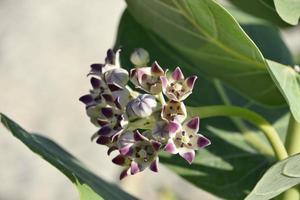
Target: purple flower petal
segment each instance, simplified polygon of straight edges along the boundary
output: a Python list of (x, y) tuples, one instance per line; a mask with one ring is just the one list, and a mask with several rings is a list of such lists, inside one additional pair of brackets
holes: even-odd
[(116, 157), (112, 159), (112, 162), (116, 164), (121, 166), (125, 164), (125, 157), (122, 155), (117, 155)]
[(197, 76), (191, 76), (187, 78), (186, 81), (187, 86), (191, 89), (193, 89), (196, 79), (197, 81)]
[(161, 84), (162, 82), (162, 87), (163, 91), (165, 91), (167, 87), (168, 83), (168, 81), (166, 77), (164, 76), (160, 76)]
[(164, 74), (164, 72), (162, 68), (161, 68), (157, 62), (156, 60), (152, 65), (151, 68), (151, 72), (156, 75), (160, 75)]
[(205, 147), (211, 144), (210, 140), (207, 138), (201, 135), (198, 137), (197, 143), (198, 147), (202, 148), (206, 148)]
[(157, 157), (150, 165), (149, 169), (154, 172), (158, 172), (158, 164), (159, 162)]
[(195, 117), (193, 118), (186, 123), (188, 124), (186, 124), (188, 128), (192, 129), (196, 132), (198, 132), (199, 128), (199, 126), (200, 122), (199, 117)]
[(183, 150), (179, 152), (180, 156), (182, 157), (190, 164), (192, 163), (195, 157), (195, 151), (190, 149), (188, 150)]
[(130, 169), (131, 167), (131, 174), (133, 175), (139, 172), (140, 172), (140, 168), (138, 164), (136, 162), (132, 162), (131, 165)]
[(169, 124), (169, 134), (170, 136), (174, 136), (180, 129), (181, 128), (180, 124), (175, 121), (170, 121)]
[(172, 78), (176, 81), (184, 79), (184, 76), (180, 68), (179, 67), (175, 67), (177, 68), (173, 71), (172, 76)]
[(169, 139), (169, 140), (164, 149), (166, 152), (173, 154), (177, 154), (178, 152), (178, 151), (172, 139)]
[(90, 95), (85, 95), (79, 98), (79, 99), (82, 103), (87, 104), (89, 104), (93, 102), (93, 97)]
[(161, 145), (161, 143), (156, 141), (151, 141), (151, 143), (153, 147), (155, 150), (156, 151), (158, 151), (160, 149)]

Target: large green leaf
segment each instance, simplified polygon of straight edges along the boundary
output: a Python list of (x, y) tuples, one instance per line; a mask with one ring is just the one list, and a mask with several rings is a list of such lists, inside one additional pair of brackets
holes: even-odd
[[(161, 161), (181, 176), (195, 185), (208, 191), (225, 199), (243, 199), (250, 191), (259, 179), (261, 174), (269, 167), (273, 159), (260, 153), (270, 153), (270, 147), (264, 142), (264, 138), (248, 130), (256, 130), (240, 121), (236, 122), (225, 118), (213, 118), (201, 120), (201, 132), (211, 139), (213, 143), (207, 150), (202, 151), (197, 155), (195, 164), (189, 166), (182, 160), (176, 156), (170, 157), (163, 155)], [(142, 47), (148, 50), (152, 61), (156, 60), (160, 63), (162, 67), (172, 69), (178, 65), (182, 67), (185, 74), (189, 74), (193, 73), (187, 69), (194, 67), (192, 63), (164, 41), (151, 32), (139, 25), (129, 13), (125, 10), (120, 23), (115, 48), (122, 47), (121, 58), (122, 65), (128, 68), (133, 67), (129, 60), (130, 54), (136, 47)], [(239, 105), (258, 112), (267, 118), (276, 125), (277, 130), (282, 134), (282, 138), (285, 132), (288, 116), (284, 116), (286, 108), (276, 109), (268, 109), (250, 102), (217, 81), (212, 81), (201, 75), (196, 83), (193, 94), (187, 99), (187, 103), (194, 106), (224, 104), (228, 100), (235, 105)], [(279, 61), (290, 62), (290, 54), (284, 57), (286, 48), (275, 29), (271, 29), (274, 36), (269, 38), (280, 42), (275, 42), (277, 51), (269, 51), (268, 48), (264, 48), (263, 53), (269, 56), (269, 58)], [(266, 36), (265, 29), (261, 28), (261, 32), (255, 31), (255, 27), (252, 24), (248, 29), (253, 37), (260, 38), (256, 34), (264, 36), (265, 40), (261, 40), (259, 46), (265, 46), (264, 42), (271, 43)], [(255, 149), (251, 143), (253, 137), (261, 143), (263, 149)], [(243, 135), (239, 134), (240, 130), (242, 124), (242, 129)], [(224, 184), (224, 188), (219, 186)]]
[(103, 200), (101, 199), (110, 200), (124, 200), (129, 199), (131, 200), (135, 198), (126, 193), (116, 186), (101, 179), (91, 172), (78, 160), (73, 156), (51, 140), (44, 137), (40, 135), (34, 134), (29, 133), (7, 117), (3, 114), (0, 114), (2, 124), (16, 137), (22, 142), (31, 150), (40, 156), (51, 164), (59, 170), (70, 179), (77, 188), (79, 192), (81, 200)]
[(275, 8), (274, 4), (272, 0), (230, 0), (230, 2), (242, 10), (254, 16), (264, 19), (273, 23), (274, 24), (281, 26), (288, 26), (288, 24), (282, 20), (276, 11)]
[(257, 184), (251, 193), (247, 196), (246, 200), (263, 200), (270, 199), (276, 196), (290, 188), (300, 183), (300, 154), (297, 154), (277, 163), (270, 168), (263, 176)]
[(169, 50), (176, 52), (178, 56), (188, 61), (192, 67), (184, 69), (190, 73), (202, 74), (208, 77), (218, 78), (243, 95), (261, 103), (271, 105), (279, 105), (284, 104), (284, 99), (274, 84), (268, 72), (266, 63), (262, 55), (256, 46), (249, 38), (230, 14), (222, 7), (212, 0), (188, 0), (184, 1), (180, 0), (169, 1), (159, 0), (146, 1), (132, 0), (127, 0), (129, 11), (134, 17), (145, 29), (150, 30), (157, 36), (168, 45)]
[(275, 7), (280, 17), (285, 21), (293, 25), (297, 25), (299, 20), (300, 14), (300, 0), (274, 0)]
[(295, 119), (300, 123), (300, 74), (296, 70), (291, 67), (285, 66), (275, 62), (269, 61), (268, 63), (270, 72), (275, 82), (282, 93), (286, 99), (289, 105), (291, 111)]

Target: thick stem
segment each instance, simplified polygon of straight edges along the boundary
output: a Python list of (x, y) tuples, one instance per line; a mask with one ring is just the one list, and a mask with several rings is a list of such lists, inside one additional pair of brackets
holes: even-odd
[(208, 106), (189, 109), (189, 113), (191, 116), (198, 115), (203, 119), (204, 118), (221, 116), (230, 117), (239, 117), (243, 119), (248, 121), (258, 127), (264, 134), (268, 140), (271, 145), (278, 160), (281, 160), (287, 158), (288, 156), (287, 152), (277, 132), (273, 126), (266, 120), (261, 116), (254, 112), (247, 109), (242, 108), (234, 106), (228, 106), (220, 105), (218, 106)]
[[(291, 113), (290, 117), (288, 129), (286, 139), (285, 144), (287, 151), (290, 156), (295, 154), (300, 153), (300, 123), (296, 121), (292, 114)], [(283, 193), (280, 197), (281, 200), (298, 200), (300, 199), (300, 195), (299, 188), (295, 187), (293, 188), (292, 188)]]
[(287, 151), (290, 156), (295, 154), (300, 153), (300, 123), (296, 121), (292, 114), (291, 114), (289, 122), (288, 130), (286, 139), (285, 144)]

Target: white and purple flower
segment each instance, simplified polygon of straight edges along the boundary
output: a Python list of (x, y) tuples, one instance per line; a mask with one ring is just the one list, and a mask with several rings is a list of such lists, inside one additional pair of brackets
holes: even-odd
[(131, 81), (136, 87), (141, 89), (151, 94), (157, 94), (161, 92), (162, 90), (162, 84), (160, 78), (160, 77), (164, 75), (164, 72), (157, 62), (154, 62), (151, 67), (143, 67), (132, 69), (130, 72), (130, 79)]
[(131, 174), (133, 175), (144, 170), (149, 167), (149, 169), (155, 172), (159, 171), (158, 170), (158, 153), (160, 149), (161, 145), (161, 143), (157, 141), (148, 138), (144, 135), (143, 135), (137, 130), (133, 132), (127, 132), (121, 135), (119, 139), (119, 150), (121, 155), (126, 156), (132, 159), (132, 160), (130, 168)]
[(191, 76), (185, 79), (183, 74), (180, 68), (178, 66), (173, 72), (170, 78), (168, 78), (165, 76), (161, 76), (162, 88), (165, 95), (170, 99), (176, 101), (182, 101), (186, 99), (192, 92), (197, 76)]
[(170, 133), (169, 131), (170, 138), (167, 143), (164, 149), (167, 152), (174, 154), (180, 153), (178, 154), (182, 157), (190, 164), (193, 162), (195, 155), (195, 150), (201, 149), (209, 145), (210, 145), (210, 140), (205, 137), (202, 135), (197, 133), (199, 129), (199, 117), (195, 117), (189, 120), (190, 121), (185, 122), (183, 126), (176, 122), (172, 122), (172, 128), (170, 128)]

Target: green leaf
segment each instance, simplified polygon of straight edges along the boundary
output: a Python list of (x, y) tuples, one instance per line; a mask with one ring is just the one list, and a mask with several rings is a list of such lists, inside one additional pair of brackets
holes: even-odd
[(202, 131), (200, 132), (211, 139), (212, 143), (207, 149), (198, 151), (194, 161), (191, 166), (177, 155), (175, 156), (170, 156), (165, 154), (160, 157), (160, 161), (182, 177), (195, 185), (220, 197), (223, 199), (233, 200), (242, 200), (252, 188), (260, 178), (260, 174), (266, 170), (271, 164), (273, 160), (267, 160), (265, 156), (258, 154), (256, 150), (250, 147), (241, 134), (225, 131), (211, 127), (207, 127), (209, 131)]
[(218, 78), (243, 95), (263, 104), (274, 105), (280, 105), (284, 104), (284, 99), (272, 81), (268, 73), (267, 66), (262, 55), (256, 46), (249, 38), (230, 14), (222, 7), (214, 1), (210, 0), (190, 0), (182, 1), (178, 0), (170, 1), (157, 0), (149, 1), (127, 0), (129, 10), (136, 20), (147, 30), (152, 30), (160, 42), (162, 41), (167, 45), (168, 51), (172, 51), (182, 58), (188, 61), (192, 67), (186, 69), (189, 73), (200, 74), (210, 77)]
[(261, 200), (270, 199), (276, 196), (290, 188), (300, 183), (300, 154), (297, 154), (277, 163), (270, 168), (263, 176), (257, 184), (251, 193), (247, 196), (246, 200)]
[(291, 111), (295, 119), (299, 122), (300, 122), (300, 106), (299, 102), (300, 98), (300, 76), (299, 72), (297, 72), (292, 68), (275, 62), (269, 61), (268, 60), (269, 68), (270, 72), (277, 86), (280, 90), (284, 96), (289, 105)]
[(105, 181), (91, 172), (78, 160), (72, 155), (66, 151), (61, 147), (49, 139), (43, 136), (29, 133), (3, 114), (0, 114), (2, 124), (16, 137), (22, 142), (31, 150), (40, 156), (59, 170), (70, 179), (77, 188), (79, 192), (81, 200), (103, 200), (101, 199), (109, 200), (109, 199), (113, 200), (136, 199), (120, 189), (116, 186), (112, 184)]
[(275, 8), (279, 15), (282, 19), (290, 24), (295, 25), (297, 25), (299, 20), (300, 14), (300, 0), (274, 0)]
[[(268, 167), (273, 162), (271, 157), (261, 153), (270, 153), (270, 148), (261, 134), (251, 127), (240, 121), (238, 123), (227, 118), (214, 118), (201, 120), (201, 132), (212, 140), (212, 145), (207, 149), (199, 152), (196, 158), (195, 164), (189, 165), (183, 160), (177, 156), (169, 157), (162, 155), (161, 161), (184, 178), (199, 187), (224, 199), (233, 199), (237, 200), (242, 199), (248, 194), (257, 182), (262, 174)], [(157, 60), (162, 67), (172, 69), (178, 65), (182, 67), (184, 74), (190, 75), (194, 72), (189, 71), (193, 66), (193, 64), (165, 42), (150, 31), (138, 24), (128, 11), (125, 11), (123, 15), (119, 26), (117, 40), (115, 44), (115, 48), (122, 47), (121, 56), (121, 64), (129, 69), (133, 67), (129, 60), (130, 54), (135, 48), (142, 47), (148, 50), (152, 61)], [(219, 82), (211, 80), (206, 77), (200, 76), (196, 83), (193, 94), (187, 99), (187, 103), (193, 106), (227, 104), (226, 97), (233, 104), (248, 108), (257, 111), (273, 123), (283, 138), (286, 131), (286, 127), (289, 116), (284, 114), (288, 111), (286, 108), (272, 109), (253, 104)], [(289, 63), (290, 55), (283, 57), (284, 53), (282, 51), (286, 48), (278, 34), (278, 38), (270, 37), (270, 39), (282, 42), (275, 42), (277, 51), (269, 51), (268, 48), (263, 48), (263, 53), (275, 60), (281, 60)], [(253, 137), (261, 142), (261, 149), (255, 149), (251, 143)], [(266, 35), (263, 31), (267, 29), (260, 29), (261, 32), (255, 31), (255, 27), (251, 25), (251, 35)], [(267, 36), (258, 44), (264, 47), (263, 41), (270, 43)], [(241, 123), (244, 129), (240, 130)], [(223, 93), (227, 96), (223, 99)], [(272, 29), (275, 33), (277, 29)], [(243, 135), (239, 133), (243, 131)]]
[(273, 1), (269, 0), (250, 0), (252, 1), (244, 0), (230, 0), (231, 3), (242, 10), (252, 15), (268, 21), (274, 24), (284, 27), (288, 26), (288, 24), (280, 18), (280, 17), (276, 11), (275, 8)]

